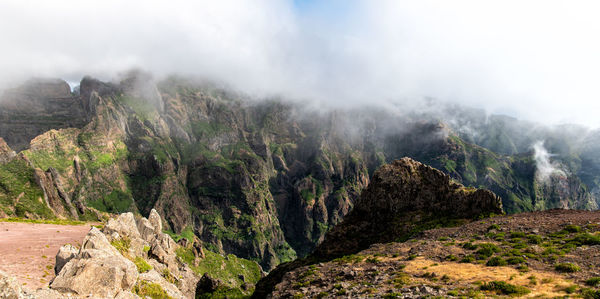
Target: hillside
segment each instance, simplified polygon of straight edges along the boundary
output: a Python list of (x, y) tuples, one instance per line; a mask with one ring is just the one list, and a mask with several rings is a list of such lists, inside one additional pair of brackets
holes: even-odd
[(572, 297), (597, 298), (600, 294), (598, 288), (600, 279), (595, 260), (600, 253), (598, 246), (600, 242), (600, 213), (583, 211), (551, 210), (484, 219), (458, 227), (429, 230), (403, 243), (376, 244), (365, 250), (326, 262), (304, 266), (287, 273), (271, 294), (271, 298), (355, 298), (359, 297), (382, 298), (460, 297), (479, 298), (496, 296), (503, 297)]
[(600, 253), (600, 212), (553, 210), (501, 216), (502, 210), (499, 199), (489, 191), (466, 188), (451, 181), (449, 177), (439, 171), (405, 157), (377, 170), (369, 186), (362, 194), (351, 213), (327, 234), (324, 241), (306, 258), (280, 265), (259, 281), (252, 298), (419, 298), (432, 296), (477, 298), (493, 296), (536, 296), (548, 297), (578, 295), (595, 299), (600, 293), (595, 288), (600, 286), (594, 260)]
[[(501, 198), (504, 209), (509, 213), (556, 208), (596, 209), (595, 183), (599, 174), (588, 160), (595, 159), (589, 146), (552, 158), (563, 163), (567, 171), (549, 176), (549, 181), (538, 178), (534, 152), (523, 151), (526, 139), (512, 152), (493, 145), (490, 139), (469, 139), (457, 124), (428, 112), (385, 111), (376, 108), (321, 111), (281, 99), (256, 100), (210, 83), (201, 83), (178, 77), (156, 82), (147, 74), (132, 71), (119, 82), (103, 82), (86, 76), (72, 93), (62, 80), (33, 80), (2, 95), (0, 135), (6, 143), (0, 142), (0, 217), (61, 218), (84, 220), (106, 219), (112, 213), (132, 212), (147, 217), (152, 208), (164, 215), (166, 228), (174, 233), (194, 233), (211, 251), (232, 254), (257, 261), (267, 270), (283, 262), (307, 255), (324, 239), (325, 234), (349, 212), (379, 165), (407, 156), (440, 169), (465, 186), (490, 189)], [(492, 127), (509, 136), (515, 130)], [(477, 127), (481, 131), (492, 131), (491, 125)]]

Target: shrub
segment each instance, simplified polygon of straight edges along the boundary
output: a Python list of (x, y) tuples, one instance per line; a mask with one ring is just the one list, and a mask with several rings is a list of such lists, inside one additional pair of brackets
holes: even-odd
[(127, 238), (123, 237), (125, 238), (117, 239), (111, 241), (111, 245), (117, 249), (121, 254), (127, 253), (131, 245), (131, 240)]
[(600, 291), (597, 290), (587, 289), (582, 292), (582, 294), (583, 298), (588, 299), (600, 299)]
[(576, 225), (568, 225), (563, 229), (566, 231), (572, 233), (580, 232), (581, 231), (581, 227)]
[(556, 265), (555, 266), (555, 270), (561, 272), (567, 273), (571, 273), (576, 272), (580, 270), (580, 267), (574, 264), (570, 263), (560, 263)]
[(540, 236), (531, 234), (527, 236), (528, 242), (531, 244), (541, 244), (542, 242), (542, 238)]
[(577, 285), (573, 285), (566, 287), (562, 290), (568, 294), (572, 294), (576, 292), (577, 289)]
[(526, 236), (527, 235), (523, 232), (511, 232), (510, 234), (510, 238), (525, 238)]
[(475, 260), (474, 256), (470, 255), (468, 255), (464, 257), (459, 261), (462, 263), (471, 263), (475, 261)]
[(585, 284), (593, 287), (596, 287), (600, 285), (600, 277), (594, 277), (587, 279), (585, 282)]
[(488, 291), (494, 291), (502, 294), (509, 295), (524, 295), (530, 293), (530, 290), (522, 286), (513, 285), (502, 281), (492, 281), (484, 284), (480, 288), (481, 290)]
[(462, 244), (462, 247), (465, 249), (469, 250), (473, 250), (477, 249), (478, 246), (473, 244), (470, 242), (466, 242)]
[(526, 260), (522, 257), (518, 256), (514, 256), (507, 259), (507, 263), (512, 265), (524, 263), (525, 261)]
[(490, 225), (487, 229), (487, 231), (494, 230), (499, 230), (501, 229), (499, 225), (497, 224), (494, 224)]
[(149, 297), (154, 299), (171, 298), (167, 294), (162, 288), (161, 286), (155, 283), (149, 283), (145, 281), (141, 281), (133, 287), (133, 292), (143, 298)]
[(476, 255), (478, 259), (483, 259), (491, 257), (494, 253), (500, 252), (500, 248), (497, 246), (493, 244), (489, 243), (481, 243), (483, 244), (479, 244), (479, 248), (476, 252)]
[(486, 264), (488, 266), (503, 266), (507, 265), (507, 261), (499, 257), (492, 257), (491, 260), (490, 258)]
[(459, 258), (455, 256), (451, 254), (447, 256), (446, 257), (445, 259), (449, 261), (457, 261), (458, 259)]
[(137, 256), (133, 261), (137, 268), (139, 273), (143, 273), (148, 271), (152, 269), (152, 266), (147, 263), (144, 258)]

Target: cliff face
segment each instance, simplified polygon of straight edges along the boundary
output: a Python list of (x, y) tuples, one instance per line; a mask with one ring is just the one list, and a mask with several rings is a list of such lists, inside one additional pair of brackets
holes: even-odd
[(9, 146), (18, 151), (27, 148), (31, 139), (51, 129), (75, 127), (82, 128), (86, 122), (86, 114), (79, 98), (71, 93), (70, 87), (65, 81), (50, 79), (32, 79), (20, 87), (5, 91), (0, 97), (0, 134), (5, 140)]

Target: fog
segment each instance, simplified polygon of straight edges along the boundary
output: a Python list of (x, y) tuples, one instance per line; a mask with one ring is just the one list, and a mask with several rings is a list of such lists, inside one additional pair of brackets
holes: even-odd
[(158, 77), (177, 74), (219, 81), (249, 94), (261, 97), (276, 95), (294, 99), (312, 100), (320, 107), (379, 106), (413, 106), (428, 97), (547, 124), (575, 123), (596, 127), (600, 124), (600, 91), (596, 83), (600, 66), (600, 20), (597, 15), (600, 4), (594, 1), (465, 1), (399, 1), (313, 0), (193, 1), (38, 1), (6, 0), (0, 2), (0, 85), (8, 86), (32, 76), (57, 77), (76, 83), (86, 74), (108, 81), (131, 68), (145, 69)]

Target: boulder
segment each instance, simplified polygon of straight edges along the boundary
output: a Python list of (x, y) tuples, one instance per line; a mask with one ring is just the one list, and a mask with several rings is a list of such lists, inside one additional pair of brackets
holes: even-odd
[(200, 296), (199, 295), (207, 293), (211, 293), (217, 290), (219, 286), (221, 286), (222, 283), (218, 280), (211, 277), (206, 273), (205, 273), (199, 281), (198, 281), (196, 289), (196, 297)]
[(103, 231), (107, 234), (111, 234), (114, 232), (118, 233), (122, 237), (124, 237), (132, 239), (137, 238), (142, 238), (137, 228), (137, 225), (133, 213), (129, 212), (127, 213), (120, 214), (117, 218), (113, 218), (109, 220)]
[(61, 247), (56, 255), (55, 262), (54, 270), (56, 275), (58, 275), (58, 274), (65, 264), (73, 258), (77, 256), (79, 249), (69, 244), (66, 244)]
[[(123, 290), (130, 291), (135, 284), (138, 277), (137, 269), (134, 263), (120, 255), (109, 255), (104, 252), (96, 250), (89, 250), (86, 252), (100, 252), (100, 255), (82, 255), (82, 258), (77, 258), (73, 259), (66, 264), (58, 275), (53, 281), (50, 286), (52, 289), (63, 292), (70, 292), (84, 296), (101, 297), (106, 298), (115, 296)], [(91, 258), (84, 258), (84, 256), (91, 256)]]
[(79, 295), (103, 297), (113, 297), (123, 290), (130, 290), (134, 285), (137, 279), (138, 275), (137, 269), (134, 263), (122, 256), (110, 243), (104, 234), (96, 228), (92, 228), (88, 233), (84, 240), (79, 253), (65, 264), (50, 285), (52, 289), (63, 292), (71, 292)]
[(157, 234), (155, 233), (155, 229), (154, 227), (149, 220), (145, 218), (142, 218), (138, 220), (137, 225), (138, 230), (141, 236), (145, 241), (150, 243), (151, 242), (156, 238)]
[(80, 252), (86, 249), (93, 249), (103, 251), (110, 255), (120, 255), (119, 251), (111, 245), (105, 234), (104, 235), (101, 231), (94, 227), (93, 226), (84, 239)]

